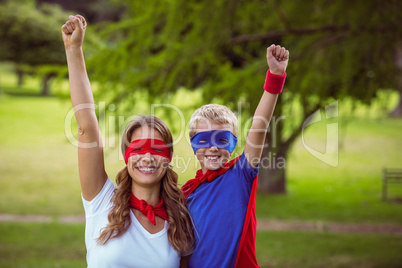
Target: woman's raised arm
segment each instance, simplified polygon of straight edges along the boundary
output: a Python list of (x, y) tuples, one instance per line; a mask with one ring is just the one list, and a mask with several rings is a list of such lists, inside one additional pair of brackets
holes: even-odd
[(107, 178), (104, 166), (104, 161), (102, 140), (95, 112), (95, 106), (91, 87), (86, 69), (82, 46), (84, 38), (86, 26), (86, 21), (81, 15), (70, 16), (68, 21), (62, 26), (62, 33), (67, 59), (71, 99), (78, 125), (78, 157), (79, 175), (81, 184), (82, 194), (85, 199), (89, 201), (93, 199), (99, 192), (102, 188)]

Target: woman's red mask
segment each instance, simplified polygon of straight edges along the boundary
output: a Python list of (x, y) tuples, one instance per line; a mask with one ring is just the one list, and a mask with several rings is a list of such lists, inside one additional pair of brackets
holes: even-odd
[(132, 155), (143, 154), (148, 153), (162, 156), (168, 158), (170, 163), (172, 159), (171, 153), (169, 149), (165, 143), (161, 140), (155, 139), (140, 139), (132, 141), (126, 150), (124, 158), (125, 160), (126, 165), (128, 161), (128, 158), (132, 156)]

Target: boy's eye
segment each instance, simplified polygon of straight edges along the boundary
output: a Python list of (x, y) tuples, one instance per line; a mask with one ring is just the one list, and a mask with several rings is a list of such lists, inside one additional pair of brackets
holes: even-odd
[(161, 149), (153, 148), (152, 147), (153, 150), (159, 152), (163, 152)]
[(132, 151), (139, 151), (143, 149), (144, 148), (137, 148)]
[(201, 143), (206, 143), (208, 141), (205, 139), (203, 140), (198, 141)]
[(221, 142), (225, 143), (229, 143), (229, 141), (225, 139), (220, 139)]

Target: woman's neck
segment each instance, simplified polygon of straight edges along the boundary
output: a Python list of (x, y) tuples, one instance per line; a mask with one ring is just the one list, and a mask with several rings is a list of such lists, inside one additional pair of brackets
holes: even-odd
[(146, 188), (138, 186), (132, 187), (132, 192), (137, 199), (146, 201), (148, 204), (154, 206), (160, 203), (160, 192), (159, 187)]

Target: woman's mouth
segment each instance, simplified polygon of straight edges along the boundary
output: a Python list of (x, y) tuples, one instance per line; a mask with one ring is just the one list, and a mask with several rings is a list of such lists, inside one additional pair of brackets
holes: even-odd
[(158, 167), (152, 166), (144, 166), (140, 167), (137, 167), (137, 170), (140, 170), (138, 171), (144, 174), (152, 174), (156, 172), (157, 168)]

